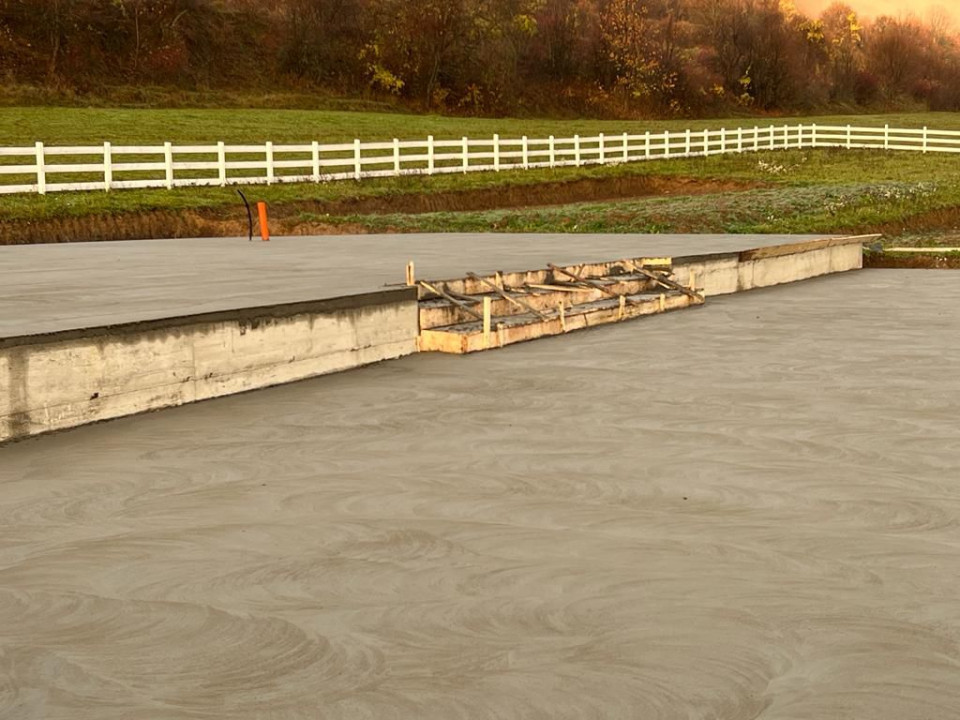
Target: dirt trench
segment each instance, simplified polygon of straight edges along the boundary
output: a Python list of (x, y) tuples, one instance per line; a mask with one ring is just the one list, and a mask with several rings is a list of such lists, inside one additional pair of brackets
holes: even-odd
[[(694, 195), (744, 190), (762, 187), (762, 183), (639, 176), (615, 178), (591, 178), (566, 181), (426, 193), (422, 192), (351, 198), (333, 201), (298, 201), (270, 206), (271, 230), (275, 235), (308, 235), (364, 233), (367, 229), (360, 223), (324, 221), (323, 217), (340, 218), (347, 216), (475, 211), (556, 205), (595, 201), (606, 201), (654, 196)], [(159, 210), (38, 220), (0, 220), (0, 245), (198, 237), (233, 237), (245, 235), (248, 230), (245, 210), (239, 202), (236, 206), (185, 210)]]
[(864, 254), (864, 268), (929, 269), (960, 269), (960, 256), (952, 255), (890, 253), (875, 252)]

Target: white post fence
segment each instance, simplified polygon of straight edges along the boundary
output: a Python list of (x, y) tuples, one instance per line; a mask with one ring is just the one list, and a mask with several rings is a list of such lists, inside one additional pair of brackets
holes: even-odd
[(113, 168), (111, 143), (105, 141), (103, 148), (103, 158), (104, 188), (105, 191), (109, 192), (112, 186), (113, 178)]
[(266, 181), (268, 185), (273, 183), (276, 177), (275, 172), (274, 147), (272, 142), (267, 142), (265, 147), (266, 167)]
[(38, 193), (42, 195), (46, 193), (46, 176), (44, 150), (44, 146), (42, 142), (36, 142), (36, 165), (37, 187)]
[(324, 144), (316, 140), (301, 144), (230, 145), (222, 141), (205, 145), (173, 145), (120, 146), (107, 142), (100, 146), (53, 146), (39, 142), (23, 147), (0, 147), (0, 194), (163, 188), (318, 182), (412, 175), (571, 167), (709, 156), (732, 153), (833, 148), (930, 153), (960, 153), (960, 131), (923, 128), (860, 127), (849, 125), (795, 125), (671, 132), (539, 138), (472, 138), (379, 141)]
[(165, 184), (168, 189), (173, 189), (175, 180), (174, 176), (172, 143), (166, 142), (164, 145)]

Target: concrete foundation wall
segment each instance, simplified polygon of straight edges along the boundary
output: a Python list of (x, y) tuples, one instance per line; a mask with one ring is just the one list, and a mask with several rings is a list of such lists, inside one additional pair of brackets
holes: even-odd
[(418, 330), (418, 307), (414, 288), (321, 301), (58, 333), (43, 337), (0, 339), (0, 442), (98, 421), (304, 379), (415, 353)]
[(825, 240), (733, 253), (705, 256), (677, 257), (673, 259), (675, 278), (682, 284), (689, 285), (691, 272), (695, 275), (695, 282), (706, 296), (721, 295), (794, 282), (824, 275), (862, 268), (862, 241)]

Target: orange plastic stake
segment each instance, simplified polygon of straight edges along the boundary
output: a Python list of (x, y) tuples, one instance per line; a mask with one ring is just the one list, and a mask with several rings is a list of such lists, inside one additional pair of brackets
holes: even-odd
[(270, 235), (268, 223), (267, 203), (260, 201), (257, 205), (258, 209), (260, 229), (261, 237), (263, 241), (270, 241)]

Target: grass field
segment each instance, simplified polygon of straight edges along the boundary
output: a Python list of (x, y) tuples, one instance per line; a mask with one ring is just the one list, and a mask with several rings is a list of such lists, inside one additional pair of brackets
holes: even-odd
[(42, 107), (0, 107), (0, 145), (32, 145), (38, 141), (50, 144), (74, 144), (111, 142), (115, 144), (210, 142), (247, 143), (311, 141), (340, 142), (359, 138), (363, 140), (422, 137), (432, 134), (438, 138), (488, 136), (498, 132), (504, 136), (570, 136), (574, 134), (609, 133), (715, 128), (794, 123), (882, 125), (960, 130), (960, 113), (912, 113), (881, 115), (844, 115), (772, 118), (745, 117), (740, 119), (619, 121), (609, 120), (494, 119), (387, 113), (254, 109), (180, 109), (160, 110)]
[[(835, 150), (808, 150), (636, 163), (620, 166), (494, 173), (259, 187), (251, 193), (278, 209), (294, 208), (301, 223), (366, 230), (458, 230), (596, 232), (846, 232), (903, 224), (898, 242), (911, 232), (919, 236), (953, 233), (951, 213), (960, 207), (960, 159), (953, 156)], [(758, 119), (641, 122), (490, 119), (325, 111), (265, 110), (126, 110), (59, 108), (0, 108), (0, 145), (94, 143), (109, 140), (114, 143), (199, 142), (287, 142), (314, 139), (335, 142), (351, 139), (482, 136), (541, 136), (729, 127), (790, 123), (881, 125), (960, 130), (960, 113), (946, 113)], [(476, 211), (332, 216), (311, 212), (310, 203), (522, 187), (586, 179), (600, 183), (639, 176), (737, 182), (746, 187), (718, 193), (643, 198), (556, 206)], [(102, 192), (0, 197), (0, 219), (37, 221), (98, 216), (122, 216), (156, 210), (192, 211), (228, 215), (239, 212), (235, 188), (195, 189)]]

